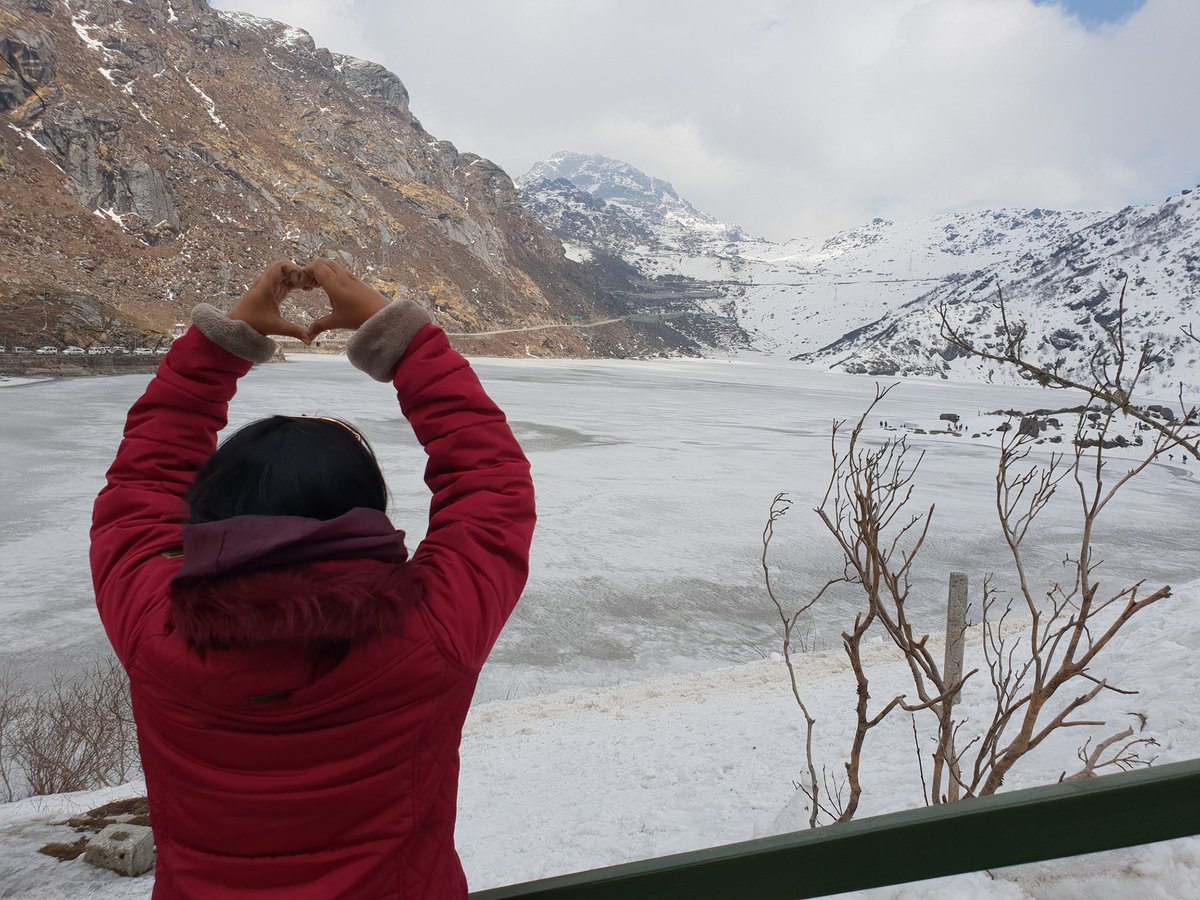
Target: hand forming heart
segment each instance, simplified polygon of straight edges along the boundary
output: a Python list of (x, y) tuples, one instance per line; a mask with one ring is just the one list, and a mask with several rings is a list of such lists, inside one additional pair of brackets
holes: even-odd
[[(309, 344), (322, 332), (332, 329), (356, 329), (375, 313), (389, 304), (388, 298), (368, 286), (334, 260), (319, 259), (302, 269), (290, 260), (280, 260), (270, 264), (228, 314), (229, 318), (244, 321), (263, 335), (288, 335)], [(324, 289), (329, 298), (332, 311), (316, 320), (306, 329), (285, 319), (280, 310), (281, 303), (293, 289), (309, 290), (319, 286)]]
[(247, 291), (228, 313), (228, 318), (245, 322), (263, 335), (285, 335), (294, 337), (308, 344), (310, 339), (306, 329), (283, 318), (279, 306), (293, 288), (309, 289), (315, 286), (316, 282), (291, 260), (279, 260), (270, 264), (262, 274), (258, 276)]

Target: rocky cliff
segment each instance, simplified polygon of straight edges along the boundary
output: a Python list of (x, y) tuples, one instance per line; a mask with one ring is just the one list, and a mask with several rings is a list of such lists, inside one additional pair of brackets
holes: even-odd
[[(163, 333), (197, 301), (229, 302), (270, 259), (336, 256), (392, 296), (423, 298), (450, 332), (480, 332), (624, 312), (521, 205), (512, 180), (497, 165), (429, 135), (410, 111), (408, 94), (399, 78), (378, 65), (320, 49), (306, 32), (271, 21), (212, 9), (202, 0), (0, 0), (0, 339), (8, 343), (87, 343)], [(630, 355), (663, 350), (661, 340), (621, 324), (601, 328), (520, 332), (464, 342), (467, 350), (499, 354)], [(295, 314), (302, 318), (318, 311), (317, 297), (300, 297)]]

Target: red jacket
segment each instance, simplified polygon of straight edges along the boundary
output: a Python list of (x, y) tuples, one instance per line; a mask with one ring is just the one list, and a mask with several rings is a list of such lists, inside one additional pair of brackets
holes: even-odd
[[(425, 479), (433, 495), (427, 536), (407, 563), (402, 553), (363, 551), (365, 557), (319, 559), (277, 568), (188, 579), (189, 591), (168, 589), (182, 563), (184, 496), (196, 470), (213, 452), (238, 380), (251, 364), (212, 343), (195, 328), (176, 341), (144, 394), (130, 411), (122, 444), (95, 505), (91, 557), (98, 607), (105, 630), (129, 674), (158, 855), (155, 898), (464, 898), (467, 884), (453, 843), (461, 731), (482, 665), (524, 588), (535, 515), (529, 466), (501, 413), (440, 329), (429, 324), (414, 337), (393, 375), (402, 410), (428, 455)], [(384, 535), (377, 520), (369, 524), (366, 543), (398, 543)], [(220, 569), (219, 553), (204, 562)]]

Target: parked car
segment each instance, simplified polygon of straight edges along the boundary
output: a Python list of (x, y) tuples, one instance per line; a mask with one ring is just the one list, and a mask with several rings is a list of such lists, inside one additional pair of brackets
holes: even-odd
[(6, 348), (2, 346), (0, 346), (0, 353), (4, 353), (6, 352)]
[(164, 355), (169, 351), (169, 347), (163, 346), (155, 349), (155, 355)]
[(133, 354), (136, 355), (153, 355), (154, 351), (150, 348), (146, 347), (139, 347), (134, 349)]
[(84, 355), (86, 351), (82, 348), (77, 346), (69, 346), (61, 352), (65, 355)]
[(14, 346), (13, 352), (17, 354), (29, 354), (33, 352), (29, 348), (21, 346)]
[(120, 346), (114, 346), (109, 349), (109, 352), (113, 355), (120, 355), (128, 353), (127, 348)]
[(52, 346), (43, 346), (36, 351), (37, 354), (42, 355), (57, 355), (59, 352), (57, 348)]
[(88, 355), (104, 355), (109, 353), (109, 348), (105, 346), (94, 346), (87, 349)]

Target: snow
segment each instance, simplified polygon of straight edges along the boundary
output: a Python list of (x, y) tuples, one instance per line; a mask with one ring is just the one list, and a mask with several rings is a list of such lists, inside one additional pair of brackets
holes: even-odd
[(277, 21), (243, 12), (227, 10), (216, 10), (218, 16), (242, 27), (258, 30), (271, 30), (283, 26)]
[(293, 48), (302, 48), (311, 45), (313, 40), (310, 34), (302, 29), (291, 26), (285, 26), (283, 33), (277, 42), (277, 46)]
[[(838, 559), (812, 513), (827, 478), (829, 422), (859, 414), (874, 391), (874, 379), (806, 370), (777, 360), (596, 361), (476, 360), (475, 369), (506, 412), (534, 467), (540, 514), (529, 589), (485, 670), (464, 734), (458, 842), (473, 889), (762, 836), (796, 828), (803, 817), (792, 783), (802, 774), (796, 747), (803, 725), (775, 652), (780, 645), (758, 567), (761, 531), (772, 495), (789, 490), (796, 502), (772, 545), (780, 589), (793, 598), (826, 578)], [(48, 665), (79, 666), (104, 639), (94, 612), (86, 564), (88, 515), (125, 414), (147, 375), (34, 383), (0, 393), (0, 417), (22, 427), (0, 430), (0, 523), (0, 563), (0, 657), (31, 677), (44, 677)], [(1095, 701), (1109, 726), (1059, 735), (1013, 771), (1007, 788), (1043, 784), (1076, 767), (1075, 750), (1090, 733), (1109, 735), (1142, 711), (1162, 762), (1197, 757), (1200, 746), (1200, 594), (1193, 522), (1200, 482), (1185, 464), (1152, 465), (1114, 506), (1097, 536), (1106, 583), (1138, 577), (1175, 586), (1175, 595), (1136, 618), (1097, 671), (1139, 694)], [(340, 414), (365, 429), (393, 490), (392, 518), (418, 542), (428, 498), (420, 479), (423, 457), (385, 388), (371, 389), (341, 356), (296, 355), (286, 364), (257, 367), (243, 382), (231, 413), (234, 427), (274, 412)], [(912, 614), (931, 633), (943, 622), (946, 572), (965, 568), (976, 593), (982, 573), (1008, 571), (997, 543), (991, 491), (996, 436), (976, 439), (943, 433), (909, 436), (925, 452), (916, 504), (938, 501), (933, 528), (916, 578)], [(1200, 843), (1195, 839), (858, 896), (991, 898), (1197, 895)], [(141, 790), (135, 786), (0, 806), (0, 883), (28, 897), (148, 898), (152, 879), (126, 880), (33, 853), (43, 842), (75, 838), (61, 823), (66, 814)], [(983, 432), (999, 423), (989, 410), (1070, 404), (1074, 398), (1037, 389), (911, 380), (889, 395), (877, 419), (931, 429), (942, 411), (957, 412)], [(851, 609), (848, 596), (830, 604), (814, 631), (820, 650), (801, 659), (802, 683), (818, 719), (817, 755), (834, 767), (845, 744), (852, 693), (837, 638)], [(873, 734), (864, 775), (863, 816), (921, 804), (909, 720), (897, 718)], [(1078, 514), (1066, 493), (1047, 508), (1031, 568), (1039, 579), (1055, 576)], [(877, 672), (877, 698), (902, 688), (908, 672), (880, 642), (865, 649)], [(979, 682), (962, 701), (977, 720), (987, 699)], [(869, 440), (893, 433), (871, 423)]]
[[(82, 42), (93, 51), (100, 52), (107, 60), (113, 53), (99, 41), (91, 36), (90, 32), (98, 29), (100, 26), (85, 24), (88, 10), (84, 9), (80, 14), (71, 16), (71, 24)], [(117, 22), (110, 26), (114, 30), (121, 31), (125, 29)], [(66, 3), (67, 13), (71, 12), (70, 5)]]
[[(474, 706), (464, 730), (457, 843), (473, 890), (759, 837), (789, 829), (786, 804), (800, 768), (795, 748), (803, 727), (781, 662), (765, 660), (688, 677), (675, 676), (593, 690), (580, 690)], [(847, 895), (856, 898), (992, 898), (1194, 897), (1200, 885), (1200, 837), (1083, 857)], [(1120, 698), (1109, 711), (1134, 705), (1148, 714), (1151, 730), (1164, 739), (1160, 762), (1193, 757), (1200, 742), (1200, 671), (1190, 663), (1200, 648), (1200, 618), (1179, 611), (1200, 602), (1200, 580), (1181, 589), (1175, 610), (1163, 603), (1134, 620), (1114, 654), (1112, 670), (1122, 684), (1160, 687), (1136, 698)], [(105, 802), (143, 793), (141, 782), (127, 786), (0, 805), (0, 883), (23, 888), (29, 898), (64, 896), (70, 890), (101, 900), (149, 897), (153, 876), (127, 881), (76, 862), (61, 864), (33, 852), (46, 841), (74, 839), (72, 831), (52, 823)], [(904, 740), (880, 734), (865, 754), (866, 816), (918, 804), (907, 718), (894, 729)], [(854, 690), (845, 677), (841, 650), (809, 655), (801, 661), (802, 682), (822, 725), (849, 709)], [(1012, 788), (1053, 781), (1082, 737), (1074, 734), (1013, 777)], [(879, 644), (867, 648), (868, 661), (888, 682), (904, 680), (903, 666)], [(834, 754), (828, 731), (818, 730), (817, 754)]]
[(228, 130), (222, 119), (217, 115), (215, 103), (204, 91), (191, 80), (189, 76), (185, 75), (185, 79), (189, 86), (201, 97), (205, 104), (207, 112), (211, 120), (219, 127), (223, 130)]
[(576, 262), (585, 262), (593, 259), (593, 254), (591, 250), (584, 246), (568, 242), (563, 243), (566, 258)]
[(109, 219), (119, 226), (124, 228), (123, 221), (124, 215), (117, 213), (112, 207), (106, 208), (99, 208), (93, 211), (93, 214), (101, 218), (105, 218)]
[(44, 152), (49, 152), (49, 148), (35, 137), (32, 132), (32, 126), (28, 129), (23, 130), (18, 126), (12, 123), (8, 123), (8, 127), (28, 140)]

